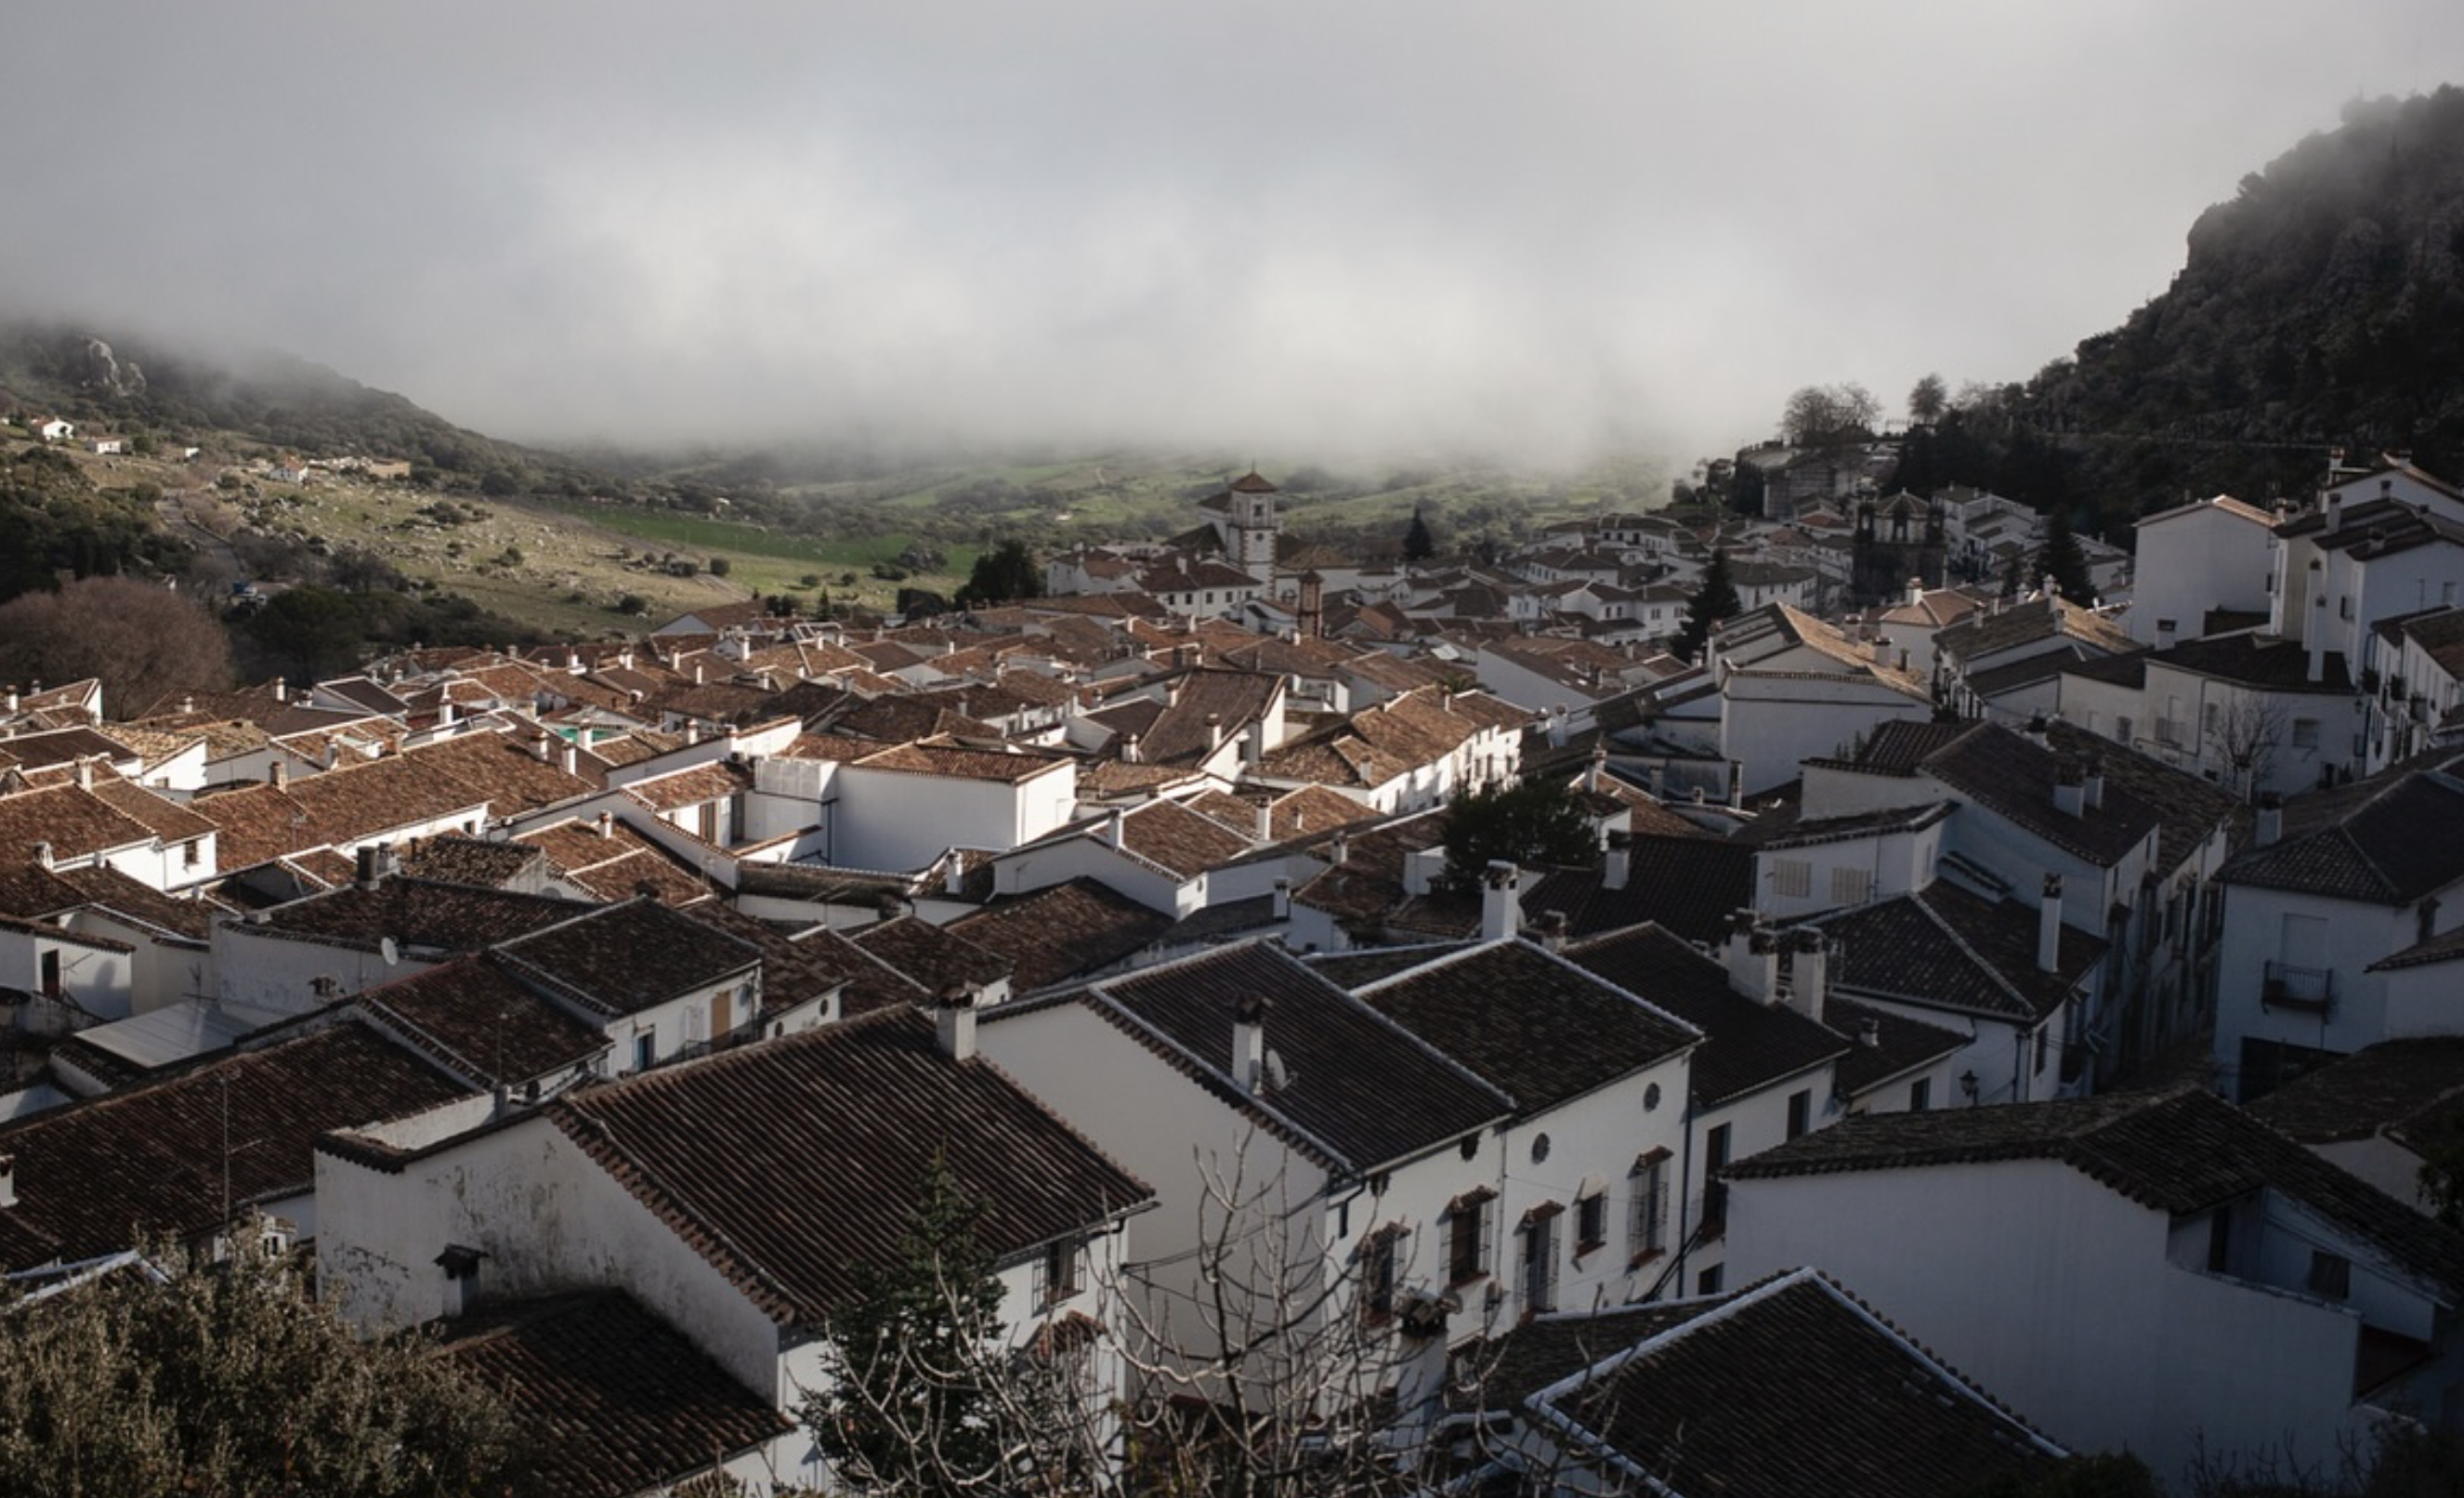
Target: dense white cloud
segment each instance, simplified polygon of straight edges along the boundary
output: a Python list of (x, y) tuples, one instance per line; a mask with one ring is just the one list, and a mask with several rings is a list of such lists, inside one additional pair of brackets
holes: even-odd
[(2019, 379), (2164, 288), (2196, 213), (2359, 95), (2433, 88), (2435, 59), (2464, 56), (2464, 8), (2446, 0), (2359, 0), (2340, 12), (2251, 0), (2070, 0), (2062, 6), (1792, 0), (1685, 8), (1613, 0), (1511, 7), (1446, 0), (1180, 7), (1146, 3), (644, 5), (633, 2), (309, 8), (293, 0), (173, 7), (96, 0), (15, 16), (0, 58), (0, 137), (12, 143), (0, 300), (93, 322), (278, 344), (495, 433), (527, 437), (899, 433), (1216, 443), (1272, 453), (1461, 442), (1536, 452), (1650, 439), (1680, 459), (1763, 432), (1795, 385), (1859, 379), (1893, 406), (1917, 377)]

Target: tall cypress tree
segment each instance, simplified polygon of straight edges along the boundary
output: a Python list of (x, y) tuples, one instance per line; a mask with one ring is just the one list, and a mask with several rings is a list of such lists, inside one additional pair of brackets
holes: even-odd
[(1403, 555), (1408, 562), (1425, 561), (1434, 555), (1435, 547), (1434, 538), (1420, 508), (1416, 506), (1403, 542)]
[(1690, 664), (1701, 655), (1713, 626), (1743, 611), (1742, 601), (1736, 589), (1725, 549), (1715, 549), (1672, 648), (1674, 654)]
[(2035, 578), (2041, 586), (2049, 578), (2067, 601), (2083, 606), (2094, 602), (2094, 585), (2083, 552), (2073, 530), (2067, 510), (2058, 506), (2049, 514), (2045, 539), (2036, 560)]

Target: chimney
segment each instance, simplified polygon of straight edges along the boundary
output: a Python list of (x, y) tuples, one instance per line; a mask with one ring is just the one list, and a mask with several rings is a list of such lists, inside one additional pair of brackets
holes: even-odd
[(276, 703), (288, 703), (287, 683), (284, 677), (277, 676), (272, 680), (272, 694)]
[(2082, 815), (2085, 808), (2084, 777), (2080, 765), (2065, 756), (2057, 767), (2053, 797), (2056, 809), (2065, 815), (2075, 819)]
[(1329, 856), (1330, 866), (1340, 867), (1348, 862), (1348, 832), (1338, 827), (1330, 843)]
[(1903, 604), (1909, 607), (1917, 607), (1922, 606), (1925, 591), (1922, 578), (1910, 578), (1907, 582)]
[(1744, 796), (1742, 761), (1732, 760), (1729, 763), (1727, 807), (1732, 811), (1743, 810)]
[(569, 776), (578, 776), (578, 759), (579, 749), (577, 743), (570, 739), (563, 741), (560, 755), (560, 766), (563, 773)]
[(952, 984), (937, 994), (935, 1008), (938, 1045), (944, 1054), (957, 1061), (970, 1061), (977, 1053), (976, 1015), (976, 993), (963, 985)]
[(1541, 913), (1536, 923), (1540, 935), (1539, 942), (1549, 952), (1562, 952), (1569, 933), (1570, 923), (1565, 912), (1551, 909)]
[(76, 782), (78, 789), (90, 792), (93, 788), (94, 781), (94, 767), (91, 760), (80, 758), (76, 764)]
[(1221, 715), (1217, 713), (1208, 713), (1204, 720), (1208, 748), (1210, 752), (1221, 747), (1223, 736), (1223, 726)]
[(1602, 869), (1602, 886), (1603, 890), (1617, 891), (1626, 888), (1630, 875), (1631, 832), (1612, 829), (1607, 835)]
[(2273, 847), (2282, 835), (2282, 800), (2280, 794), (2271, 791), (2260, 795), (2256, 803), (2254, 846), (2259, 848)]
[(1775, 990), (1778, 946), (1771, 931), (1763, 926), (1759, 914), (1750, 911), (1740, 911), (1732, 917), (1725, 955), (1731, 989), (1759, 1002), (1768, 1002)]
[(1121, 758), (1124, 763), (1137, 763), (1143, 761), (1138, 734), (1132, 733), (1124, 736)]
[(703, 662), (697, 660), (694, 664), (693, 671), (693, 681), (696, 686), (705, 684), (705, 667)]
[(2178, 628), (2175, 621), (2170, 619), (2158, 619), (2155, 628), (2155, 646), (2160, 652), (2172, 650), (2177, 643)]
[[(195, 710), (194, 698), (192, 694), (183, 696), (180, 708), (181, 714), (186, 715), (192, 714)], [(10, 703), (11, 711), (14, 710), (16, 699), (14, 691), (12, 688), (10, 694)]]
[(1291, 884), (1289, 878), (1279, 878), (1273, 882), (1271, 900), (1271, 918), (1276, 921), (1285, 921), (1290, 919), (1290, 895)]
[(456, 707), (449, 698), (439, 702), (437, 722), (439, 727), (452, 726), (456, 719)]
[(1123, 848), (1126, 818), (1126, 809), (1116, 806), (1111, 812), (1107, 822), (1106, 840), (1109, 847), (1116, 849)]
[(1483, 876), (1482, 920), (1480, 936), (1483, 940), (1494, 940), (1518, 935), (1522, 922), (1518, 867), (1509, 861), (1495, 860), (1488, 863)]
[(2049, 747), (2049, 725), (2045, 716), (2041, 712), (2032, 716), (2023, 735), (2033, 744), (2041, 749)]
[(289, 775), (289, 767), (286, 760), (276, 758), (272, 761), (269, 772), (269, 783), (276, 789), (287, 789)]
[(2324, 514), (2324, 534), (2333, 535), (2340, 531), (2342, 520), (2342, 496), (2332, 492), (2325, 497)]
[(2057, 873), (2047, 873), (2043, 882), (2037, 948), (2037, 968), (2043, 972), (2054, 975), (2059, 971), (2059, 946), (2062, 924), (2062, 877)]
[(1859, 1021), (1858, 1039), (1859, 1045), (1870, 1047), (1879, 1047), (1881, 1039), (1881, 1020), (1875, 1017), (1866, 1017)]
[(698, 744), (700, 737), (699, 722), (688, 718), (682, 726), (685, 746), (693, 746)]
[(54, 845), (46, 840), (33, 843), (32, 849), (33, 860), (39, 867), (48, 870), (54, 868)]
[(1655, 801), (1665, 801), (1665, 779), (1666, 767), (1664, 761), (1656, 761), (1650, 767), (1648, 774), (1648, 792)]
[(1791, 990), (1793, 1007), (1817, 1023), (1824, 1022), (1827, 996), (1828, 977), (1827, 965), (1828, 948), (1823, 932), (1810, 927), (1800, 927), (1789, 934), (1792, 969)]
[(2082, 768), (2082, 785), (2085, 808), (2090, 812), (2101, 809), (2105, 783), (2103, 760), (2100, 754), (2091, 754), (2085, 759)]
[(13, 1155), (0, 1155), (0, 1209), (12, 1208), (19, 1203), (14, 1186), (13, 1174), (14, 1159)]
[(1272, 803), (1261, 803), (1254, 809), (1255, 817), (1254, 839), (1263, 844), (1274, 841)]
[(363, 891), (375, 889), (381, 881), (382, 871), (377, 845), (367, 844), (356, 848), (356, 883)]
[(603, 809), (597, 816), (597, 827), (600, 838), (612, 840), (614, 836), (614, 820), (611, 812)]
[(1264, 1022), (1270, 1002), (1262, 995), (1253, 992), (1242, 996), (1237, 1002), (1232, 1035), (1231, 1076), (1235, 1086), (1244, 1092), (1258, 1091), (1264, 1073), (1265, 1050)]
[(552, 762), (554, 754), (553, 745), (553, 736), (546, 729), (540, 729), (533, 740), (533, 751), (536, 758), (543, 764)]
[(1265, 735), (1265, 726), (1263, 718), (1252, 723), (1243, 738), (1243, 759), (1248, 765), (1254, 768), (1262, 764)]

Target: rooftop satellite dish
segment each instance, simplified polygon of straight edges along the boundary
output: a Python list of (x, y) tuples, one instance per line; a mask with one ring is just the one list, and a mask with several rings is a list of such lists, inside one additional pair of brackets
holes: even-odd
[(380, 938), (379, 950), (382, 960), (388, 966), (396, 965), (400, 959), (399, 948), (395, 939), (388, 936)]

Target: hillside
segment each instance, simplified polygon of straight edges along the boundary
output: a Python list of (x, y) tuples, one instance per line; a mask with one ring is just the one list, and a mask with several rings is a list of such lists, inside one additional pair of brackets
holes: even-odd
[(2242, 181), (2235, 198), (2210, 208), (2189, 231), (2187, 262), (2167, 291), (2022, 384), (1969, 392), (1934, 433), (1910, 445), (1910, 488), (1941, 482), (1983, 482), (2044, 507), (2066, 506), (2089, 528), (2114, 527), (2192, 492), (2227, 491), (2256, 501), (2303, 492), (2324, 469), (2331, 447), (2359, 455), (2404, 449), (2433, 472), (2464, 476), (2464, 91), (2449, 85), (2431, 95), (2351, 104), (2339, 130), (2314, 135)]

